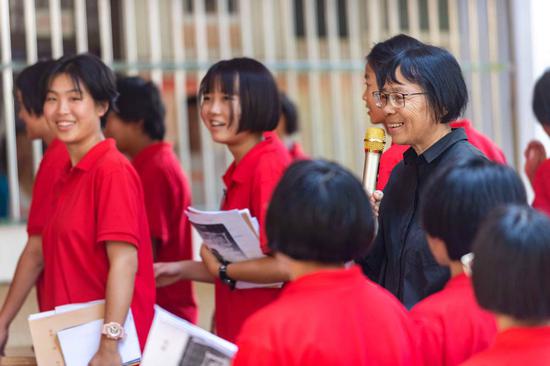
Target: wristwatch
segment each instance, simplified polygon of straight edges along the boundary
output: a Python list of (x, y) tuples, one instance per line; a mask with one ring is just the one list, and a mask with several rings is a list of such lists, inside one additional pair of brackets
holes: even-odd
[(123, 326), (120, 324), (115, 322), (111, 322), (103, 325), (102, 332), (100, 332), (108, 338), (108, 339), (117, 340), (123, 339), (125, 335), (125, 331)]
[(227, 266), (231, 263), (229, 262), (222, 262), (220, 265), (218, 272), (219, 272), (219, 277), (221, 281), (230, 287), (230, 289), (234, 290), (236, 283), (236, 281), (229, 277), (227, 273)]

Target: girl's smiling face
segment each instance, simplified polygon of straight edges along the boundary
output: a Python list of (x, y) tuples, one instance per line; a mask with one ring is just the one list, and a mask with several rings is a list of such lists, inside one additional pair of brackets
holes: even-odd
[(369, 117), (372, 124), (378, 124), (383, 123), (385, 116), (384, 112), (382, 108), (377, 107), (376, 102), (372, 93), (379, 90), (375, 72), (367, 62), (365, 69), (365, 73), (364, 78), (365, 84), (363, 96), (363, 100), (365, 101)]
[(238, 87), (234, 87), (233, 94), (229, 94), (223, 91), (219, 82), (216, 82), (214, 88), (201, 96), (200, 113), (201, 118), (205, 126), (210, 132), (213, 141), (230, 146), (238, 144), (250, 134), (249, 130), (238, 132), (241, 115), (241, 105), (238, 91)]
[(44, 113), (50, 127), (55, 133), (60, 140), (68, 145), (76, 145), (81, 144), (88, 145), (102, 139), (100, 119), (106, 112), (108, 108), (108, 103), (96, 103), (83, 82), (80, 82), (78, 86), (68, 74), (63, 73), (54, 77), (47, 91), (47, 95), (44, 105)]

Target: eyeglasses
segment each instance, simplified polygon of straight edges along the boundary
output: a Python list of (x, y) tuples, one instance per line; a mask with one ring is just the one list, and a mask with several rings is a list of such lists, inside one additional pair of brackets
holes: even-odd
[(374, 91), (372, 94), (375, 100), (375, 103), (378, 108), (382, 108), (387, 105), (388, 99), (393, 107), (397, 108), (401, 108), (405, 107), (405, 100), (407, 96), (423, 95), (428, 93), (423, 92), (411, 93), (405, 93), (393, 92), (387, 93), (380, 91)]

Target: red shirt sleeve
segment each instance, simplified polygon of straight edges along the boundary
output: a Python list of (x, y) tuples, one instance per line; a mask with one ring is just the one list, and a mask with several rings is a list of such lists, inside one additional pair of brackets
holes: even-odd
[(140, 242), (140, 231), (138, 218), (140, 211), (139, 203), (141, 203), (137, 197), (143, 197), (142, 189), (136, 173), (122, 166), (120, 170), (109, 172), (101, 181), (96, 193), (98, 197), (97, 224), (97, 242), (114, 241), (119, 241), (129, 243), (138, 247)]
[(265, 229), (265, 222), (267, 211), (271, 198), (273, 192), (282, 174), (282, 170), (279, 174), (272, 172), (268, 172), (263, 176), (259, 175), (257, 176), (258, 182), (254, 184), (251, 200), (251, 209), (255, 214), (260, 226), (260, 245), (263, 252), (268, 254), (269, 250), (267, 243), (267, 237)]
[(537, 170), (535, 176), (533, 183), (533, 187), (535, 196), (533, 203), (533, 207), (545, 213), (550, 216), (550, 158), (541, 164)]

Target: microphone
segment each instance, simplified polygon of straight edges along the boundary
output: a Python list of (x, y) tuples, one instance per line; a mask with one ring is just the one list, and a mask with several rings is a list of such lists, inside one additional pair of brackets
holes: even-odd
[(365, 157), (362, 181), (365, 189), (370, 195), (375, 191), (381, 154), (382, 154), (385, 144), (385, 129), (372, 127), (371, 128), (367, 128), (364, 140), (364, 145)]

